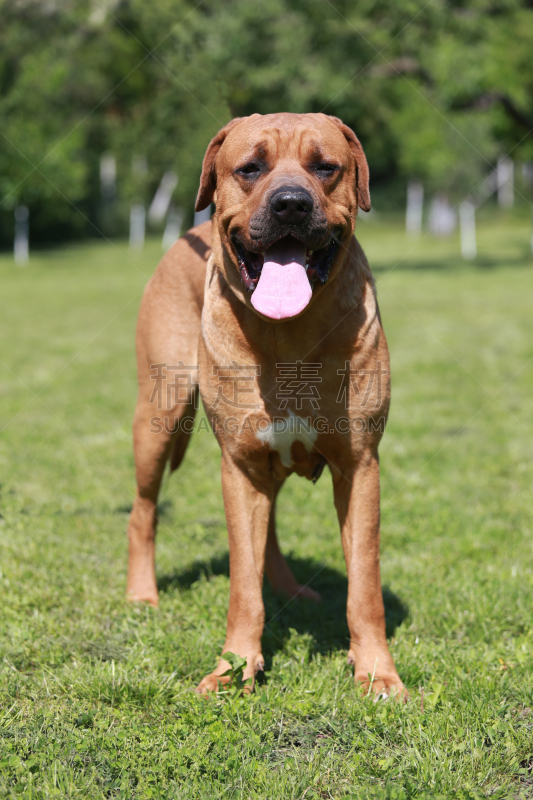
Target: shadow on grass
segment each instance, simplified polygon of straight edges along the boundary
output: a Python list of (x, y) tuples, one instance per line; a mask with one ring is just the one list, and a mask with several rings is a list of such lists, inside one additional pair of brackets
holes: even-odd
[[(263, 653), (267, 662), (267, 669), (274, 653), (283, 648), (293, 629), (300, 633), (308, 633), (312, 638), (311, 652), (323, 654), (340, 649), (348, 650), (349, 637), (346, 619), (346, 607), (348, 583), (345, 575), (314, 560), (288, 556), (287, 561), (297, 580), (302, 584), (310, 586), (321, 594), (322, 602), (318, 604), (308, 600), (289, 600), (274, 593), (266, 580), (264, 590), (266, 618), (263, 639)], [(188, 589), (203, 576), (229, 575), (229, 554), (225, 553), (206, 562), (196, 563), (182, 571), (161, 576), (157, 581), (160, 593), (170, 592), (173, 588)], [(393, 636), (397, 627), (404, 621), (408, 614), (407, 605), (393, 592), (384, 586), (383, 595), (385, 607), (387, 637)]]
[(453, 257), (446, 256), (441, 258), (413, 259), (406, 258), (397, 262), (371, 264), (372, 270), (377, 278), (384, 274), (397, 269), (412, 271), (451, 271), (464, 269), (465, 265), (471, 268), (477, 268), (481, 270), (490, 270), (504, 265), (511, 267), (526, 267), (531, 268), (531, 254), (528, 248), (524, 248), (523, 254), (511, 256), (489, 256), (485, 254), (479, 255), (472, 261), (466, 262), (458, 255)]

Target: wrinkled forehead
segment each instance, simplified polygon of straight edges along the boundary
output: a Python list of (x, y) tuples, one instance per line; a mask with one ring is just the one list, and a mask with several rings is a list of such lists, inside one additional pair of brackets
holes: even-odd
[(239, 163), (254, 157), (277, 160), (294, 159), (301, 161), (311, 158), (335, 159), (343, 163), (350, 160), (351, 152), (346, 139), (335, 123), (323, 115), (317, 114), (273, 114), (271, 115), (257, 115), (244, 119), (229, 132), (222, 149), (222, 161), (228, 165)]

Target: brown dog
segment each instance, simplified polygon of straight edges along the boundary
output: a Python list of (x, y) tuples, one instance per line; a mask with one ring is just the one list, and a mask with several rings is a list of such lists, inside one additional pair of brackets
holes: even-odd
[[(129, 526), (128, 598), (158, 604), (154, 560), (157, 497), (166, 462), (179, 466), (187, 446), (199, 383), (203, 404), (222, 450), (222, 483), (230, 549), (230, 594), (225, 651), (247, 657), (246, 678), (265, 668), (260, 646), (264, 620), (262, 586), (264, 570), (274, 587), (290, 596), (305, 595), (317, 599), (316, 592), (298, 585), (278, 548), (273, 510), (277, 493), (291, 472), (316, 480), (326, 463), (330, 467), (349, 581), (347, 616), (350, 635), (349, 661), (355, 665), (355, 680), (380, 695), (404, 691), (387, 646), (379, 564), (380, 501), (378, 447), (387, 415), (390, 395), (388, 350), (381, 324), (372, 276), (363, 252), (353, 235), (358, 208), (370, 209), (368, 164), (356, 135), (338, 119), (321, 114), (280, 114), (234, 119), (212, 139), (205, 156), (196, 208), (200, 211), (216, 200), (214, 220), (188, 232), (166, 255), (146, 289), (140, 311), (137, 337), (139, 394), (133, 427), (138, 488)], [(199, 691), (217, 690), (217, 679), (230, 665), (221, 658), (215, 671), (200, 681)]]

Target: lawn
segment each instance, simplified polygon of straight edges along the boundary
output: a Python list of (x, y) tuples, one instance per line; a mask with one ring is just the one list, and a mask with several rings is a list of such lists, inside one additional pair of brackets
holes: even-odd
[(135, 486), (130, 430), (135, 400), (134, 326), (142, 290), (161, 254), (159, 243), (151, 240), (141, 254), (130, 254), (125, 244), (95, 243), (36, 254), (26, 268), (17, 268), (9, 255), (0, 256), (0, 429), (1, 593), (0, 652), (0, 797), (5, 798), (306, 798), (524, 798), (533, 796), (533, 540), (532, 536), (533, 420), (533, 259), (528, 255), (529, 219), (488, 217), (479, 224), (479, 256), (471, 265), (458, 259), (458, 239), (407, 241), (400, 222), (378, 218), (360, 221), (360, 236), (376, 274), (382, 314), (391, 352), (393, 387), (391, 416), (382, 445), (382, 571), (390, 647), (411, 698), (406, 706), (357, 696), (347, 661), (346, 579), (328, 472), (315, 486), (293, 476), (279, 502), (279, 537), (297, 577), (322, 592), (322, 605), (282, 601), (266, 585), (265, 678), (251, 697), (201, 699), (191, 689), (213, 667), (223, 644), (229, 585), (227, 543), (220, 484), (218, 446), (210, 433), (196, 434), (180, 471), (164, 481), (158, 542), (159, 610), (125, 603), (127, 519)]

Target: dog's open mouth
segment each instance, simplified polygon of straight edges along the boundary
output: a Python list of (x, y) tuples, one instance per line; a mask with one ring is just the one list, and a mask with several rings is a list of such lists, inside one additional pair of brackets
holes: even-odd
[(233, 241), (242, 281), (252, 295), (251, 303), (262, 314), (273, 319), (283, 319), (295, 316), (303, 311), (312, 297), (313, 288), (318, 281), (321, 285), (325, 284), (340, 245), (338, 238), (332, 235), (326, 245), (320, 249), (313, 251), (291, 236), (284, 237), (272, 245), (263, 253), (254, 253), (246, 249), (236, 237)]

